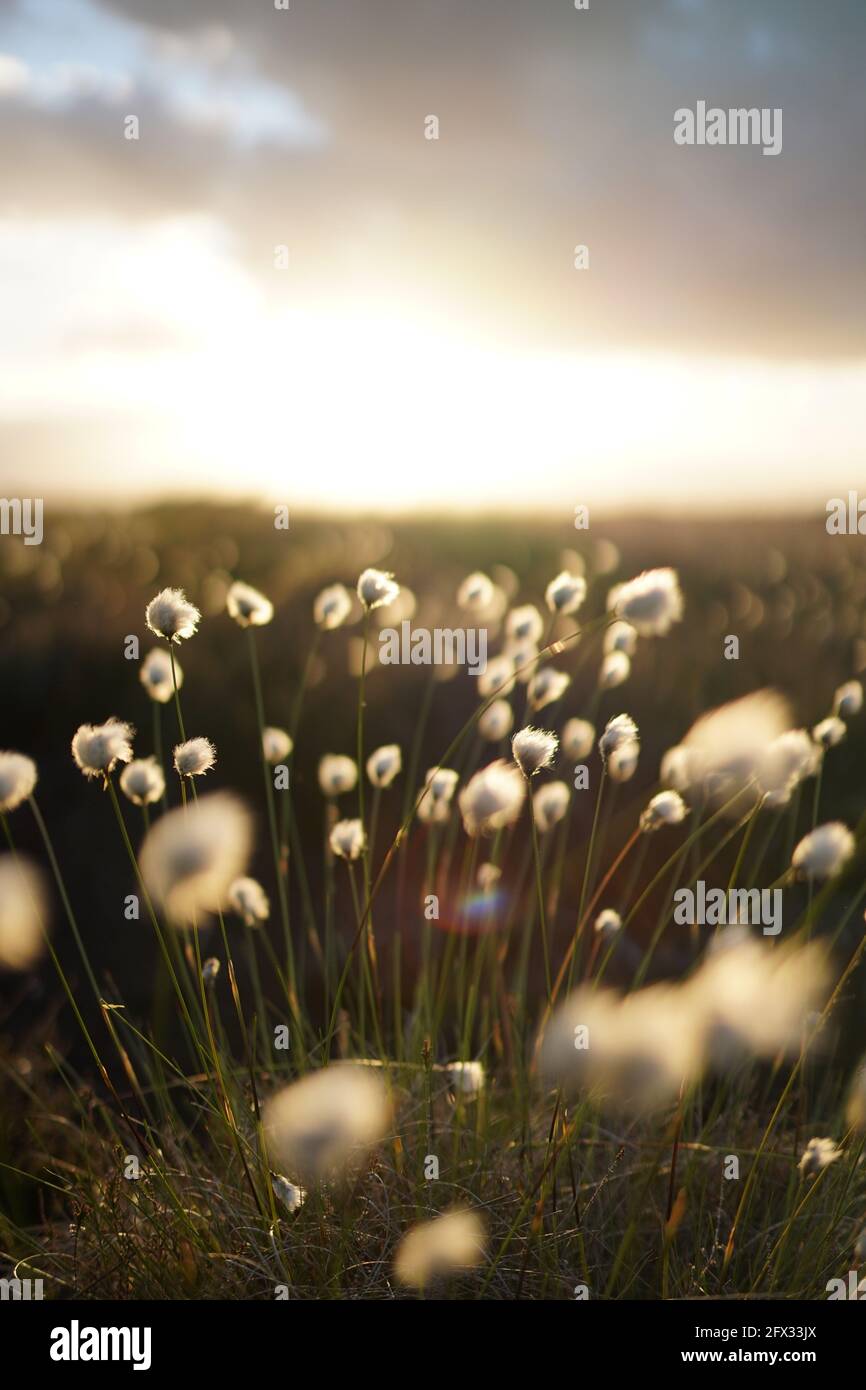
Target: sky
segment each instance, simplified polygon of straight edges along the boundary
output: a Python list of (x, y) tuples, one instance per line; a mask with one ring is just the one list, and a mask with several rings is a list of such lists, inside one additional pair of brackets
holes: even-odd
[[(352, 511), (567, 509), (583, 503), (618, 509), (769, 511), (811, 509), (866, 482), (864, 412), (866, 397), (866, 4), (852, 0), (595, 0), (582, 12), (569, 0), (298, 0), (285, 10), (263, 0), (0, 0), (0, 492), (92, 503), (194, 493), (265, 498), (301, 508)], [(783, 150), (768, 158), (757, 145), (677, 145), (674, 112), (697, 105), (781, 109)], [(575, 247), (586, 246), (588, 266), (575, 268)]]

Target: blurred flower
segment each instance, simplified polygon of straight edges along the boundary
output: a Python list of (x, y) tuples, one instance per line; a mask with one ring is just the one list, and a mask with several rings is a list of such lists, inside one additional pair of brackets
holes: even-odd
[(543, 619), (535, 606), (531, 605), (524, 605), (511, 609), (506, 618), (506, 632), (508, 637), (517, 641), (538, 642), (544, 629)]
[(383, 788), (390, 786), (402, 769), (402, 757), (399, 745), (392, 744), (383, 746), (373, 752), (368, 759), (366, 765), (367, 774), (371, 783), (376, 787)]
[(605, 655), (599, 673), (599, 689), (604, 690), (610, 690), (618, 687), (628, 679), (631, 669), (630, 659), (624, 651), (614, 651)]
[(549, 583), (545, 592), (545, 600), (548, 608), (552, 613), (569, 614), (578, 611), (586, 596), (587, 589), (586, 580), (581, 576), (564, 571)]
[(190, 638), (195, 634), (201, 615), (198, 609), (186, 600), (184, 592), (178, 589), (166, 588), (156, 595), (147, 606), (145, 613), (147, 627), (157, 635), (174, 642)]
[(477, 685), (479, 696), (486, 698), (494, 694), (498, 694), (504, 696), (510, 694), (514, 686), (514, 664), (509, 655), (501, 654), (488, 660), (485, 671), (480, 673), (477, 679)]
[(457, 604), (462, 610), (476, 613), (486, 611), (491, 605), (494, 595), (494, 585), (487, 575), (481, 572), (474, 572), (466, 577), (461, 584), (457, 593)]
[(244, 872), (252, 844), (252, 823), (248, 812), (232, 794), (219, 792), (203, 796), (191, 804), (165, 813), (145, 836), (139, 859), (142, 876), (151, 896), (174, 923), (193, 924), (199, 915), (219, 911), (227, 905), (229, 886)]
[(270, 623), (274, 614), (273, 604), (266, 597), (253, 587), (236, 580), (227, 591), (226, 604), (228, 613), (241, 627), (260, 626)]
[(441, 823), (448, 819), (450, 805), (459, 776), (456, 771), (446, 768), (434, 768), (427, 771), (424, 792), (417, 809), (418, 818), (424, 823)]
[(272, 1175), (272, 1188), (275, 1196), (287, 1209), (290, 1213), (294, 1214), (304, 1204), (307, 1194), (302, 1188), (294, 1184), (282, 1175)]
[(234, 880), (229, 887), (227, 900), (229, 908), (242, 919), (246, 926), (253, 927), (267, 920), (270, 914), (270, 905), (267, 895), (259, 882), (251, 877), (242, 876)]
[(194, 737), (175, 746), (173, 753), (174, 767), (179, 775), (189, 777), (204, 774), (214, 766), (216, 759), (216, 749), (209, 739), (202, 737)]
[(358, 769), (356, 763), (346, 755), (329, 754), (322, 757), (318, 769), (318, 777), (320, 788), (326, 797), (332, 798), (353, 790), (358, 781)]
[(132, 758), (133, 752), (131, 742), (135, 731), (130, 724), (111, 718), (101, 726), (81, 725), (72, 739), (72, 753), (76, 763), (86, 777), (109, 776), (117, 762), (128, 763)]
[(831, 716), (818, 723), (811, 731), (815, 742), (825, 749), (836, 746), (845, 738), (847, 730), (844, 722), (839, 717)]
[(497, 742), (507, 736), (513, 725), (513, 710), (506, 699), (497, 699), (490, 704), (479, 717), (478, 724), (478, 731), (482, 738), (490, 742)]
[(779, 806), (787, 804), (793, 792), (801, 781), (817, 772), (821, 759), (821, 749), (813, 742), (806, 729), (794, 729), (786, 732), (771, 742), (759, 762), (758, 775), (758, 784), (768, 806)]
[(385, 1084), (376, 1069), (332, 1064), (322, 1069), (311, 1072), (279, 1092), (266, 1103), (263, 1119), (269, 1153), (278, 1163), (309, 1184), (338, 1179), (387, 1134), (391, 1116)]
[(660, 781), (669, 785), (680, 792), (686, 791), (691, 785), (691, 765), (689, 749), (679, 745), (668, 750), (662, 757), (660, 768)]
[(599, 751), (603, 760), (607, 763), (614, 752), (625, 745), (631, 745), (638, 740), (638, 729), (633, 719), (626, 714), (621, 714), (610, 719), (607, 724), (599, 740)]
[(134, 760), (124, 767), (119, 779), (120, 788), (131, 802), (141, 807), (159, 801), (165, 792), (165, 777), (162, 769), (154, 757)]
[(0, 856), (0, 969), (21, 972), (27, 971), (35, 965), (44, 950), (43, 926), (49, 912), (42, 871), (18, 854), (5, 853)]
[(334, 584), (322, 590), (315, 599), (313, 608), (314, 620), (322, 630), (333, 630), (339, 628), (351, 613), (352, 601), (349, 591), (341, 584)]
[(606, 768), (607, 774), (614, 783), (623, 783), (631, 779), (638, 766), (640, 750), (640, 744), (637, 738), (620, 744), (612, 752), (607, 761)]
[(671, 568), (661, 568), (644, 572), (635, 578), (615, 587), (608, 596), (608, 609), (614, 611), (618, 617), (629, 622), (640, 636), (661, 636), (667, 634), (673, 623), (681, 620), (683, 612), (683, 598), (676, 571)]
[(835, 693), (833, 703), (833, 711), (835, 715), (845, 719), (852, 717), (859, 713), (863, 704), (863, 690), (861, 682), (857, 680), (851, 680), (840, 686)]
[(808, 1142), (797, 1167), (804, 1178), (814, 1178), (824, 1169), (842, 1157), (844, 1152), (829, 1138), (812, 1138)]
[(286, 731), (277, 727), (270, 726), (263, 728), (262, 743), (264, 755), (267, 762), (272, 765), (280, 764), (289, 756), (293, 748), (293, 740)]
[(504, 654), (510, 661), (517, 681), (528, 685), (532, 680), (537, 668), (537, 660), (539, 656), (539, 649), (536, 643), (527, 639), (520, 641), (513, 639), (509, 639), (506, 644)]
[(545, 782), (533, 795), (533, 813), (538, 830), (542, 833), (547, 833), (562, 820), (567, 810), (570, 797), (569, 787), (562, 781)]
[(475, 773), (459, 796), (458, 801), (466, 833), (472, 837), (489, 834), (515, 821), (519, 816), (526, 790), (526, 781), (518, 768), (502, 759), (497, 759)]
[(856, 845), (851, 831), (841, 822), (828, 822), (818, 827), (803, 838), (794, 850), (791, 863), (796, 877), (823, 880), (837, 875), (854, 853)]
[(0, 755), (0, 812), (7, 813), (15, 809), (33, 793), (37, 779), (37, 769), (35, 763), (25, 755), (10, 751), (2, 751)]
[(524, 776), (529, 778), (542, 769), (551, 766), (558, 746), (558, 738), (554, 733), (527, 726), (513, 735), (512, 742), (512, 753)]
[(669, 790), (660, 792), (651, 799), (640, 818), (640, 828), (644, 833), (656, 831), (664, 826), (679, 824), (687, 815), (687, 808), (679, 792)]
[[(150, 698), (159, 703), (167, 703), (172, 699), (174, 691), (172, 676), (171, 657), (166, 649), (159, 647), (150, 650), (142, 663), (139, 674), (141, 682)], [(175, 679), (179, 691), (183, 682), (183, 673), (179, 663), (175, 659)]]
[(621, 652), (630, 657), (634, 654), (637, 644), (637, 632), (631, 624), (620, 620), (612, 622), (604, 631), (603, 644), (603, 649), (606, 654), (614, 652)]
[(588, 721), (577, 718), (572, 718), (567, 721), (562, 730), (561, 739), (561, 747), (566, 756), (570, 759), (581, 760), (590, 754), (595, 740), (595, 726)]
[(477, 1267), (483, 1261), (485, 1244), (484, 1226), (476, 1213), (464, 1210), (456, 1210), (410, 1228), (399, 1244), (394, 1259), (394, 1274), (399, 1283), (411, 1287), (423, 1289), (434, 1279), (455, 1271)]
[(394, 581), (393, 574), (377, 570), (373, 568), (367, 568), (359, 577), (357, 588), (358, 597), (366, 610), (371, 610), (392, 603), (397, 597), (400, 591), (399, 585)]
[(479, 887), (485, 895), (493, 892), (502, 875), (502, 871), (500, 867), (490, 862), (485, 862), (478, 867), (476, 878)]
[(206, 987), (214, 984), (219, 974), (221, 966), (220, 960), (215, 957), (210, 957), (203, 962), (202, 969), (202, 978)]
[(350, 861), (358, 859), (364, 850), (366, 839), (362, 824), (359, 819), (345, 819), (336, 823), (330, 832), (329, 841), (331, 850), (337, 857)]
[(485, 1074), (483, 1066), (479, 1061), (457, 1061), (445, 1065), (444, 1070), (454, 1091), (468, 1099), (474, 1099), (481, 1093), (485, 1084)]
[(757, 691), (709, 711), (699, 718), (685, 736), (680, 746), (686, 753), (677, 755), (683, 760), (678, 771), (689, 780), (677, 789), (691, 791), (702, 790), (719, 803), (734, 799), (728, 814), (742, 814), (741, 800), (756, 801), (759, 793), (755, 784), (765, 766), (770, 766), (778, 753), (776, 742), (782, 735), (791, 731), (793, 721), (789, 704), (777, 691), (767, 689)]
[(527, 695), (529, 708), (534, 711), (538, 711), (560, 698), (568, 687), (571, 679), (567, 674), (557, 671), (550, 667), (544, 667), (533, 675), (528, 684)]
[(594, 931), (605, 939), (610, 939), (622, 930), (622, 919), (619, 913), (609, 908), (601, 911), (596, 918), (594, 924)]

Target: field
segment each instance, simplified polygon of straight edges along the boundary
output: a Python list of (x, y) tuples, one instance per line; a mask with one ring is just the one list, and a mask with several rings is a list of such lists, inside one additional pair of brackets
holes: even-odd
[[(0, 863), (0, 1271), (42, 1280), (49, 1299), (532, 1299), (827, 1298), (830, 1282), (866, 1265), (866, 1121), (864, 724), (856, 678), (866, 666), (866, 563), (857, 537), (827, 536), (823, 518), (684, 521), (641, 516), (576, 531), (570, 517), (388, 520), (294, 516), (282, 530), (266, 508), (187, 502), (114, 515), (50, 512), (41, 547), (0, 539), (0, 680), (5, 748), (35, 762), (39, 780), (15, 798), (16, 769), (0, 763), (4, 856)], [(414, 630), (484, 629), (490, 672), (508, 651), (505, 688), (456, 666), (380, 663), (380, 632), (408, 618)], [(682, 893), (769, 889), (752, 917), (683, 922)], [(201, 618), (173, 643), (146, 626), (145, 609), (163, 589), (181, 590)], [(130, 759), (157, 759), (166, 792), (139, 806), (122, 786)], [(169, 663), (165, 700), (148, 697), (140, 670), (151, 648)], [(331, 629), (316, 596), (344, 585), (352, 604)], [(574, 576), (574, 612), (545, 597), (561, 572)], [(380, 576), (360, 603), (355, 585), (369, 569), (395, 577), (397, 596)], [(332, 754), (351, 760), (327, 789), (321, 762)], [(188, 751), (188, 776), (172, 766), (176, 744), (208, 739)], [(635, 595), (627, 582), (647, 571), (668, 575)], [(512, 736), (528, 725), (557, 737), (518, 741), (514, 763)], [(686, 740), (688, 759), (662, 761)]]

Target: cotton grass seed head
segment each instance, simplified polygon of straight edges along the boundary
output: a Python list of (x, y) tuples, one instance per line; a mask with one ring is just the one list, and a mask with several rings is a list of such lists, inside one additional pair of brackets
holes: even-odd
[(37, 779), (37, 766), (28, 756), (12, 751), (2, 751), (0, 755), (0, 812), (7, 813), (15, 809), (33, 793)]
[(251, 877), (241, 876), (234, 880), (229, 887), (227, 900), (229, 908), (249, 927), (255, 927), (268, 920), (270, 913), (270, 905), (267, 895), (259, 882)]
[(607, 775), (614, 783), (624, 783), (630, 780), (637, 769), (640, 751), (639, 740), (635, 739), (621, 744), (610, 754), (606, 766)]
[(485, 1073), (482, 1063), (478, 1061), (456, 1061), (445, 1065), (444, 1070), (448, 1078), (449, 1083), (454, 1092), (465, 1099), (475, 1099), (483, 1091), (485, 1083)]
[(502, 876), (502, 869), (491, 862), (485, 862), (480, 865), (477, 871), (476, 880), (479, 887), (483, 893), (489, 894), (494, 891)]
[(513, 711), (508, 701), (504, 699), (496, 699), (483, 711), (478, 720), (478, 731), (481, 737), (490, 742), (497, 742), (506, 737), (513, 726)]
[(483, 1262), (485, 1246), (485, 1229), (480, 1217), (474, 1212), (466, 1210), (455, 1210), (413, 1227), (404, 1235), (397, 1248), (394, 1261), (394, 1274), (397, 1281), (404, 1286), (424, 1290), (432, 1281), (463, 1270), (475, 1268)]
[(619, 620), (611, 623), (605, 630), (603, 640), (603, 649), (606, 654), (621, 652), (629, 657), (633, 656), (637, 646), (637, 633), (632, 624)]
[(809, 1140), (798, 1164), (798, 1169), (804, 1178), (815, 1178), (822, 1171), (843, 1156), (843, 1152), (831, 1138), (813, 1138)]
[(611, 757), (618, 749), (638, 741), (638, 729), (633, 719), (626, 714), (621, 714), (609, 720), (599, 740), (599, 751), (604, 762), (608, 763)]
[(86, 778), (108, 777), (118, 762), (129, 763), (133, 757), (132, 741), (135, 731), (130, 724), (111, 718), (101, 725), (81, 725), (72, 739), (72, 752), (75, 762)]
[(326, 797), (333, 798), (351, 791), (357, 786), (358, 774), (357, 764), (347, 755), (327, 754), (320, 761), (318, 769), (318, 777), (320, 788)]
[(622, 930), (622, 919), (619, 913), (613, 909), (608, 908), (602, 910), (595, 919), (593, 927), (596, 934), (608, 940), (616, 936)]
[(486, 669), (477, 676), (477, 687), (479, 696), (485, 699), (495, 694), (503, 697), (509, 695), (514, 687), (514, 679), (515, 665), (510, 655), (503, 653), (487, 660)]
[(561, 698), (570, 683), (570, 678), (567, 674), (557, 671), (550, 667), (545, 667), (533, 674), (528, 684), (527, 691), (527, 699), (529, 708), (536, 712)]
[(291, 1214), (297, 1212), (304, 1203), (307, 1195), (303, 1188), (298, 1186), (282, 1175), (273, 1175), (271, 1180), (273, 1192), (275, 1196)]
[(518, 819), (526, 792), (526, 780), (517, 767), (503, 759), (497, 759), (478, 771), (459, 795), (458, 802), (466, 833), (471, 837), (491, 834)]
[(794, 850), (791, 862), (795, 877), (803, 879), (826, 880), (840, 873), (854, 853), (856, 846), (854, 836), (842, 822), (830, 822), (819, 826), (803, 838)]
[(533, 795), (533, 813), (536, 825), (540, 833), (545, 834), (554, 828), (563, 818), (568, 808), (570, 793), (567, 784), (562, 781), (545, 782)]
[(311, 1185), (349, 1176), (370, 1150), (387, 1134), (391, 1121), (391, 1112), (385, 1085), (377, 1069), (339, 1064), (332, 1064), (318, 1071), (311, 1072), (279, 1092), (266, 1103), (263, 1115), (264, 1129), (270, 1157), (305, 1183)]
[(272, 603), (256, 589), (240, 581), (235, 581), (228, 590), (226, 604), (228, 614), (240, 627), (262, 626), (271, 622), (274, 612)]
[(733, 816), (740, 814), (760, 797), (759, 779), (774, 742), (792, 729), (793, 721), (790, 705), (782, 695), (771, 689), (762, 689), (708, 711), (693, 724), (680, 745), (686, 752), (681, 770), (688, 776), (688, 794), (702, 793), (718, 804), (731, 802), (728, 813)]
[(373, 786), (379, 788), (386, 788), (390, 786), (401, 771), (402, 765), (402, 756), (400, 747), (396, 744), (382, 746), (373, 752), (367, 760), (366, 767), (368, 778)]
[(490, 608), (494, 598), (494, 585), (490, 578), (482, 572), (474, 572), (466, 577), (461, 584), (457, 592), (457, 604), (460, 609), (472, 613), (484, 613)]
[(140, 853), (140, 868), (146, 887), (156, 904), (175, 925), (199, 924), (202, 916), (226, 908), (230, 885), (244, 873), (252, 845), (252, 823), (250, 815), (239, 800), (229, 793), (218, 792), (199, 797), (197, 801), (164, 814), (146, 835)]
[(173, 753), (174, 768), (180, 776), (185, 777), (204, 775), (214, 766), (216, 759), (216, 750), (211, 741), (204, 737), (195, 737), (175, 746)]
[(30, 970), (38, 961), (44, 950), (44, 926), (48, 917), (48, 901), (42, 873), (35, 865), (20, 855), (5, 853), (0, 856), (0, 970), (23, 972)]
[(681, 620), (683, 613), (683, 598), (677, 573), (673, 568), (661, 568), (645, 572), (612, 590), (608, 600), (608, 607), (620, 618), (630, 623), (641, 637), (662, 636), (668, 633), (673, 623)]
[(393, 574), (368, 567), (358, 578), (357, 593), (364, 608), (368, 611), (393, 603), (400, 593), (400, 586), (395, 582)]
[(219, 959), (215, 957), (210, 957), (203, 962), (202, 969), (202, 979), (205, 986), (210, 987), (214, 985), (221, 969), (221, 963)]
[(357, 819), (344, 819), (336, 823), (330, 832), (329, 841), (330, 847), (334, 855), (347, 861), (356, 861), (363, 852), (366, 841), (365, 833), (361, 821)]
[(660, 792), (652, 798), (642, 813), (640, 819), (640, 827), (643, 833), (655, 832), (665, 826), (679, 824), (687, 814), (686, 804), (678, 792), (669, 790)]
[(769, 807), (780, 807), (788, 804), (795, 789), (804, 779), (815, 774), (821, 765), (821, 750), (805, 729), (794, 729), (784, 733), (770, 743), (760, 761), (757, 774), (759, 790), (764, 793), (764, 804)]
[(267, 762), (272, 765), (276, 765), (282, 762), (291, 754), (294, 745), (291, 736), (284, 730), (278, 727), (269, 726), (264, 728), (262, 738), (263, 753)]
[(193, 637), (201, 618), (200, 611), (192, 604), (188, 602), (183, 591), (179, 589), (166, 588), (156, 595), (147, 606), (145, 613), (147, 627), (157, 635), (175, 643)]
[(595, 740), (596, 733), (594, 725), (588, 721), (577, 718), (572, 718), (567, 721), (562, 730), (561, 737), (561, 744), (564, 754), (570, 759), (580, 761), (591, 753)]
[(352, 607), (352, 596), (343, 584), (334, 584), (323, 589), (316, 597), (313, 607), (314, 621), (321, 630), (334, 630), (342, 626), (351, 613)]
[(165, 791), (165, 777), (162, 769), (153, 756), (142, 759), (135, 759), (123, 768), (119, 780), (120, 787), (126, 797), (136, 805), (145, 806), (160, 801)]
[[(139, 674), (141, 682), (150, 698), (157, 703), (167, 703), (173, 698), (174, 688), (171, 657), (166, 648), (156, 647), (148, 652), (142, 663)], [(174, 677), (178, 690), (183, 685), (183, 672), (178, 661), (174, 662)]]
[(441, 767), (429, 769), (426, 775), (424, 790), (417, 809), (418, 820), (426, 824), (441, 824), (448, 820), (450, 812), (450, 806), (459, 777), (458, 773), (452, 769)]
[(585, 599), (587, 590), (586, 581), (582, 576), (564, 571), (549, 583), (545, 592), (545, 601), (548, 608), (552, 613), (565, 614), (572, 614), (578, 610)]
[(506, 617), (506, 634), (511, 641), (537, 643), (540, 639), (544, 630), (544, 620), (535, 605), (524, 605), (513, 608)]
[(825, 749), (837, 746), (845, 738), (847, 731), (846, 726), (842, 719), (834, 715), (819, 722), (812, 730), (812, 735), (816, 743)]
[(858, 714), (863, 706), (863, 688), (861, 682), (857, 680), (851, 680), (840, 686), (834, 694), (833, 707), (833, 713), (842, 719), (848, 719)]
[(627, 654), (621, 651), (614, 651), (605, 655), (600, 668), (598, 682), (600, 690), (612, 690), (623, 684), (628, 678), (631, 672), (631, 662)]
[(513, 735), (512, 742), (512, 752), (515, 760), (526, 778), (529, 778), (539, 771), (550, 766), (554, 759), (558, 745), (558, 738), (555, 733), (527, 726)]

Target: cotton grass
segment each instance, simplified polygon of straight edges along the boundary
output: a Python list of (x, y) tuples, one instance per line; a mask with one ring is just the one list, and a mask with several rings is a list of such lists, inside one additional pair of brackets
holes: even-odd
[(211, 741), (204, 737), (195, 737), (175, 746), (173, 753), (173, 764), (178, 775), (187, 778), (204, 775), (216, 764), (216, 750)]
[(309, 1074), (274, 1095), (264, 1106), (263, 1125), (270, 1158), (308, 1185), (339, 1180), (347, 1176), (386, 1135), (391, 1121), (391, 1111), (384, 1082), (374, 1069), (334, 1064)]
[(273, 604), (261, 593), (251, 586), (236, 580), (227, 591), (226, 606), (228, 614), (240, 627), (262, 626), (271, 622), (274, 614)]
[(7, 813), (14, 810), (32, 795), (37, 781), (37, 765), (26, 755), (10, 751), (2, 751), (0, 755), (0, 812)]
[(148, 604), (145, 611), (146, 625), (154, 634), (174, 643), (190, 638), (196, 633), (201, 617), (200, 611), (186, 599), (183, 589), (166, 588), (159, 592)]
[(48, 901), (41, 870), (24, 857), (5, 852), (0, 857), (0, 970), (26, 972), (36, 965), (44, 950), (44, 926), (48, 917)]
[(458, 803), (466, 833), (471, 837), (491, 834), (517, 821), (526, 793), (526, 779), (517, 766), (502, 759), (498, 759), (478, 771), (459, 795)]
[(142, 759), (135, 759), (122, 769), (119, 780), (120, 789), (130, 801), (139, 806), (146, 806), (159, 801), (165, 793), (165, 777), (162, 769), (153, 756)]
[(475, 1268), (483, 1262), (485, 1246), (485, 1229), (480, 1217), (476, 1213), (466, 1210), (454, 1210), (427, 1222), (421, 1223), (410, 1229), (402, 1239), (395, 1254), (394, 1276), (401, 1285), (422, 1290), (435, 1280), (454, 1273)]
[(132, 741), (135, 731), (129, 723), (111, 718), (101, 725), (81, 725), (72, 739), (72, 752), (74, 760), (86, 778), (109, 777), (117, 763), (129, 763), (133, 757)]
[(230, 885), (243, 874), (252, 846), (252, 820), (244, 805), (231, 793), (217, 792), (202, 797), (189, 805), (166, 812), (146, 834), (139, 857), (141, 873), (152, 899), (175, 925), (194, 925), (201, 916), (217, 912), (227, 906)]
[[(150, 699), (161, 704), (167, 703), (173, 698), (174, 688), (172, 676), (172, 660), (168, 651), (161, 647), (155, 647), (148, 652), (141, 665), (139, 677)], [(183, 683), (184, 676), (179, 662), (175, 658), (174, 665), (174, 676), (178, 691)]]

